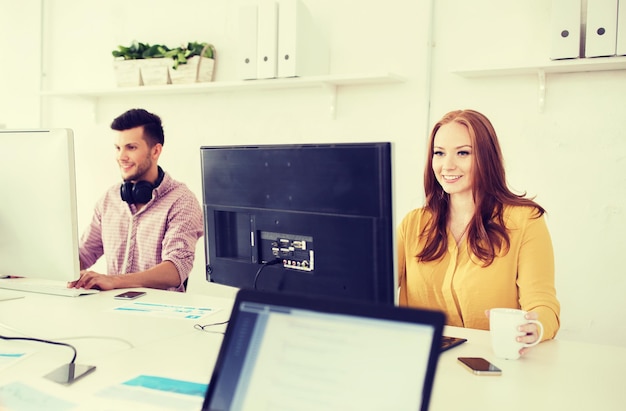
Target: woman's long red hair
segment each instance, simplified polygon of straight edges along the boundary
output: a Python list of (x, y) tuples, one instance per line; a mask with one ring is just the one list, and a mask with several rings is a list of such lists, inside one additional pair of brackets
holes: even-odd
[(447, 228), (449, 208), (449, 197), (438, 182), (432, 168), (433, 146), (435, 135), (441, 126), (453, 122), (463, 125), (468, 128), (473, 154), (473, 194), (476, 210), (467, 230), (470, 251), (487, 267), (501, 251), (506, 254), (510, 246), (510, 239), (504, 222), (503, 209), (505, 205), (529, 206), (535, 209), (537, 218), (544, 214), (545, 210), (530, 198), (525, 197), (525, 193), (519, 195), (514, 193), (507, 187), (502, 155), (496, 133), (490, 121), (482, 114), (473, 110), (459, 110), (447, 113), (434, 127), (429, 137), (427, 159), (424, 172), (425, 208), (434, 216), (420, 235), (426, 238), (425, 246), (416, 256), (422, 261), (431, 261), (439, 259), (445, 254), (448, 245)]

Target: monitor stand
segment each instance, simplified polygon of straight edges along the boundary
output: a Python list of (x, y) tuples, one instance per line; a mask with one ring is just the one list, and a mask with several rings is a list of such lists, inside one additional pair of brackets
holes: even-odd
[(69, 364), (65, 364), (49, 373), (44, 377), (50, 380), (62, 384), (67, 385), (71, 384), (78, 379), (91, 373), (95, 370), (95, 366), (71, 363)]

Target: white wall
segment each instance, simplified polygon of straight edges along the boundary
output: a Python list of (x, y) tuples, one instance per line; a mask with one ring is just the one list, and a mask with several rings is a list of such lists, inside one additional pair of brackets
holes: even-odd
[[(340, 88), (337, 97), (337, 114), (335, 120), (329, 116), (329, 93), (321, 88), (268, 91), (241, 91), (197, 95), (102, 98), (96, 101), (81, 99), (45, 98), (44, 125), (51, 127), (72, 127), (76, 134), (80, 226), (87, 224), (93, 205), (105, 186), (118, 181), (119, 175), (114, 162), (109, 124), (114, 117), (131, 107), (143, 107), (162, 116), (166, 134), (165, 150), (160, 162), (172, 175), (188, 184), (201, 197), (199, 146), (206, 145), (289, 142), (393, 141), (395, 145), (395, 167), (397, 196), (397, 208), (401, 214), (418, 205), (422, 195), (415, 181), (421, 174), (421, 166), (415, 162), (414, 153), (420, 153), (423, 145), (420, 130), (426, 130), (428, 97), (426, 77), (429, 16), (429, 3), (391, 0), (387, 9), (356, 1), (310, 0), (305, 3), (330, 40), (331, 74), (351, 74), (393, 72), (407, 77), (407, 81), (401, 84)], [(44, 37), (48, 44), (44, 57), (45, 89), (54, 90), (107, 88), (114, 86), (111, 51), (120, 44), (127, 45), (133, 40), (171, 45), (192, 40), (213, 42), (217, 50), (216, 81), (236, 80), (237, 13), (240, 5), (250, 1), (224, 1), (184, 0), (185, 7), (171, 7), (171, 2), (133, 1), (82, 2), (77, 0), (51, 0), (46, 2)], [(80, 56), (68, 64), (68, 57), (80, 49)], [(394, 52), (389, 51), (388, 44), (394, 44)]]
[(558, 297), (562, 304), (562, 326), (560, 337), (611, 343), (626, 344), (626, 322), (620, 318), (626, 313), (626, 269), (620, 259), (626, 250), (623, 238), (626, 226), (626, 71), (567, 74), (548, 74), (546, 80), (545, 108), (540, 112), (538, 101), (538, 78), (535, 74), (475, 79), (466, 79), (451, 72), (463, 68), (481, 68), (531, 65), (535, 62), (547, 60), (550, 44), (549, 40), (550, 2), (545, 0), (507, 1), (477, 0), (436, 0), (435, 41), (431, 112), (433, 122), (446, 111), (457, 108), (475, 108), (491, 118), (500, 138), (506, 162), (508, 180), (513, 188), (533, 195), (546, 208), (555, 250)]
[(16, 2), (9, 0), (0, 0), (0, 49), (2, 53), (0, 68), (0, 128), (20, 128), (38, 126), (40, 119), (39, 96), (41, 63), (40, 56), (41, 46), (40, 29), (41, 23), (40, 14), (40, 0), (27, 0)]
[[(475, 108), (491, 118), (501, 139), (511, 187), (534, 195), (548, 210), (557, 263), (557, 291), (562, 304), (562, 338), (626, 344), (626, 327), (618, 315), (626, 312), (626, 278), (619, 262), (622, 232), (626, 232), (624, 168), (626, 71), (556, 75), (548, 75), (545, 109), (538, 111), (538, 84), (535, 75), (466, 80), (451, 71), (464, 67), (523, 64), (547, 58), (548, 46), (549, 2), (544, 0), (508, 1), (480, 0), (435, 0), (433, 61), (431, 68), (429, 39), (431, 20), (430, 0), (389, 0), (383, 4), (350, 0), (304, 0), (315, 17), (323, 25), (331, 46), (331, 74), (394, 72), (407, 78), (404, 84), (340, 87), (336, 119), (329, 118), (327, 93), (321, 89), (228, 92), (202, 95), (86, 99), (44, 98), (42, 124), (38, 124), (38, 103), (23, 103), (17, 113), (3, 110), (14, 105), (10, 97), (39, 85), (38, 73), (27, 72), (11, 81), (0, 82), (0, 123), (16, 126), (72, 127), (76, 134), (80, 224), (84, 228), (90, 217), (93, 204), (107, 185), (119, 181), (108, 125), (113, 118), (130, 107), (143, 107), (163, 117), (167, 140), (161, 163), (174, 177), (186, 182), (201, 197), (198, 146), (236, 143), (390, 141), (395, 145), (396, 220), (421, 203), (425, 140), (430, 126), (447, 111), (458, 108)], [(96, 2), (75, 0), (44, 0), (44, 89), (57, 90), (106, 88), (114, 85), (110, 51), (135, 39), (151, 43), (173, 44), (193, 40), (213, 42), (218, 52), (216, 81), (236, 80), (235, 66), (238, 6), (250, 0), (184, 0), (178, 3), (145, 0)], [(16, 9), (1, 1), (7, 22), (24, 21), (26, 16), (38, 21), (38, 0), (27, 0)], [(204, 256), (199, 253), (193, 279), (201, 281)], [(34, 66), (39, 54), (30, 55)], [(29, 118), (24, 111), (37, 113)]]

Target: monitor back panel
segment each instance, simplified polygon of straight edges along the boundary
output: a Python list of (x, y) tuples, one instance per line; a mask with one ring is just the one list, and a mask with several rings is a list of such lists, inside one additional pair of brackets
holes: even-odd
[[(391, 143), (346, 143), (346, 144), (239, 146), (202, 147), (203, 199), (205, 222), (205, 245), (208, 280), (237, 287), (308, 294), (394, 304), (393, 238), (391, 168)], [(256, 275), (261, 265), (278, 258), (282, 263), (262, 269), (262, 275)]]

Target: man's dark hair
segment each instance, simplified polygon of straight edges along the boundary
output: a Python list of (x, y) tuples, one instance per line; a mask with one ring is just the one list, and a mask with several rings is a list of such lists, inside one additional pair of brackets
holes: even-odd
[(147, 141), (148, 145), (152, 147), (157, 144), (164, 145), (164, 133), (160, 117), (143, 109), (130, 109), (113, 120), (111, 124), (111, 129), (118, 131), (123, 131), (142, 126), (144, 130), (144, 137)]

